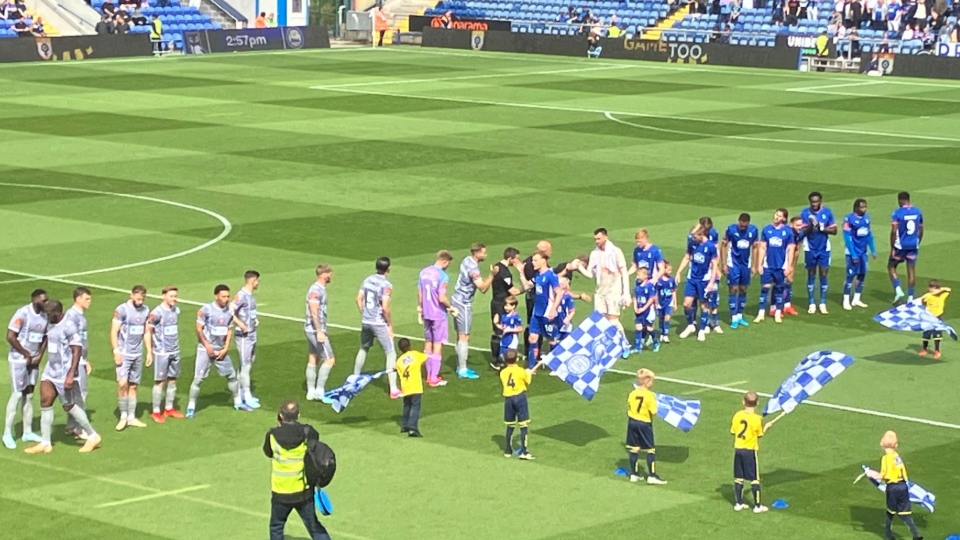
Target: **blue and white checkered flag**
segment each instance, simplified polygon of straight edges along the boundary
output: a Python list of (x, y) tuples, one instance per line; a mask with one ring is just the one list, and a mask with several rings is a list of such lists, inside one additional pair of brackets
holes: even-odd
[(890, 309), (875, 316), (874, 320), (884, 326), (895, 330), (920, 332), (925, 331), (946, 331), (955, 341), (959, 337), (954, 329), (927, 311), (919, 299)]
[(701, 405), (699, 400), (686, 400), (663, 394), (657, 394), (658, 416), (667, 423), (685, 432), (690, 432), (695, 425), (700, 415)]
[[(936, 499), (935, 495), (917, 484), (907, 481), (908, 486), (909, 498), (911, 503), (921, 505), (928, 511), (933, 513), (935, 509)], [(866, 476), (880, 491), (885, 492), (886, 488), (885, 484)], [(862, 465), (864, 473), (875, 472), (866, 465)]]
[(554, 374), (572, 386), (574, 390), (588, 400), (592, 399), (599, 389), (599, 384), (602, 373), (611, 367), (630, 346), (623, 335), (599, 312), (594, 312), (546, 355), (542, 361)]
[(363, 373), (359, 375), (349, 375), (343, 385), (337, 388), (325, 392), (324, 396), (332, 400), (331, 407), (338, 413), (342, 412), (353, 398), (366, 386), (373, 380), (382, 376), (386, 371), (381, 371), (376, 373)]
[(767, 415), (781, 410), (785, 413), (791, 413), (799, 403), (816, 393), (825, 385), (841, 373), (853, 363), (853, 358), (842, 353), (831, 351), (819, 351), (809, 355), (799, 363), (789, 377), (776, 390), (764, 409), (763, 415)]

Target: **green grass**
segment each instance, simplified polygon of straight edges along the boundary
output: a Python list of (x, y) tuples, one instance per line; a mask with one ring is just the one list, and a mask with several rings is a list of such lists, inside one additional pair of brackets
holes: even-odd
[[(886, 221), (900, 189), (908, 189), (928, 217), (918, 279), (960, 284), (960, 237), (951, 226), (960, 195), (956, 100), (960, 85), (885, 79), (873, 85), (823, 88), (860, 79), (771, 71), (404, 49), (206, 56), (165, 60), (2, 66), (0, 136), (5, 140), (0, 192), (0, 313), (11, 313), (38, 286), (65, 300), (76, 282), (96, 285), (91, 313), (91, 418), (105, 437), (102, 449), (87, 457), (60, 436), (64, 415), (57, 411), (55, 451), (47, 457), (0, 451), (0, 526), (4, 539), (264, 539), (269, 508), (269, 463), (259, 450), (280, 401), (303, 396), (302, 298), (318, 262), (334, 264), (330, 312), (337, 358), (331, 384), (349, 374), (358, 344), (353, 296), (378, 255), (391, 255), (397, 334), (417, 335), (414, 278), (442, 247), (462, 258), (472, 242), (485, 241), (494, 255), (510, 244), (528, 254), (538, 239), (550, 239), (560, 259), (590, 250), (592, 229), (605, 225), (616, 243), (629, 249), (636, 227), (646, 227), (670, 260), (680, 260), (686, 231), (700, 215), (711, 215), (720, 229), (748, 210), (761, 225), (779, 205), (798, 212), (810, 190), (820, 190), (839, 220), (857, 197), (868, 197), (880, 246), (886, 246)], [(872, 308), (847, 314), (839, 308), (843, 268), (831, 271), (831, 313), (751, 326), (701, 343), (680, 342), (622, 362), (589, 404), (556, 379), (539, 375), (531, 387), (533, 464), (503, 459), (500, 384), (485, 366), (487, 298), (478, 296), (471, 362), (483, 378), (426, 392), (421, 441), (397, 437), (400, 404), (387, 400), (381, 380), (339, 416), (322, 404), (305, 403), (303, 415), (339, 453), (340, 472), (330, 489), (337, 514), (325, 520), (335, 538), (366, 540), (522, 538), (552, 540), (646, 536), (662, 538), (867, 539), (882, 536), (884, 500), (872, 487), (851, 484), (862, 463), (877, 464), (882, 431), (896, 429), (911, 477), (938, 495), (937, 514), (916, 513), (926, 538), (942, 538), (960, 528), (955, 457), (960, 447), (954, 382), (960, 374), (955, 343), (946, 343), (943, 361), (916, 357), (917, 336), (886, 331), (870, 319), (893, 297), (881, 262), (872, 263), (865, 298)], [(217, 282), (239, 287), (248, 267), (262, 271), (260, 348), (253, 381), (265, 408), (253, 414), (234, 413), (222, 379), (205, 383), (197, 419), (115, 434), (115, 386), (108, 341), (110, 313), (134, 283), (179, 285), (184, 304), (183, 348), (190, 352), (193, 302), (207, 302)], [(657, 425), (659, 470), (671, 483), (662, 488), (632, 485), (612, 472), (626, 463), (624, 400), (632, 385), (629, 373), (644, 364), (666, 379), (772, 391), (802, 356), (825, 347), (854, 355), (857, 364), (816, 397), (822, 402), (890, 416), (803, 405), (762, 440), (761, 462), (766, 500), (785, 499), (791, 507), (760, 517), (732, 512), (730, 417), (739, 407), (739, 395), (679, 382), (658, 381), (658, 391), (703, 399), (703, 416), (691, 434)], [(210, 215), (150, 198), (202, 208), (226, 217), (233, 226), (225, 240), (198, 252), (157, 263), (109, 270), (190, 250), (222, 233), (222, 225)], [(185, 400), (193, 361), (188, 351), (179, 399)], [(371, 369), (382, 366), (383, 354), (374, 349), (367, 362)], [(452, 379), (453, 351), (446, 350), (444, 373)], [(305, 537), (300, 523), (290, 523), (291, 535)], [(951, 300), (945, 318), (960, 319)], [(573, 288), (591, 289), (582, 277)]]

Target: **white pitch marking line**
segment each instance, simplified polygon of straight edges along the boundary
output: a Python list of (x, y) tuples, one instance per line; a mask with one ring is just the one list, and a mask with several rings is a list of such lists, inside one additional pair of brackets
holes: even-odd
[[(696, 395), (713, 391), (716, 391), (716, 389), (710, 388), (701, 388), (701, 389), (684, 393), (684, 395)], [(730, 387), (743, 385), (749, 382), (745, 380), (735, 382), (727, 383), (721, 386)]]
[[(883, 84), (883, 81), (863, 81), (859, 82), (854, 82), (826, 85), (806, 87), (789, 88), (785, 90), (788, 92), (811, 92), (816, 90), (837, 88)], [(884, 96), (876, 96), (880, 98)]]
[(407, 84), (440, 82), (511, 77), (523, 77), (533, 75), (543, 75), (588, 72), (618, 69), (627, 69), (635, 66), (614, 64), (597, 67), (551, 70), (528, 72), (500, 73), (435, 78), (387, 80), (340, 84), (311, 86), (310, 89), (317, 90), (333, 90), (344, 88), (367, 86)]
[[(864, 409), (810, 400), (805, 400), (800, 404), (826, 408), (871, 416), (886, 418), (926, 425), (960, 430), (960, 425), (945, 422)], [(127, 294), (130, 290), (120, 288), (38, 275), (4, 269), (0, 269), (0, 273), (5, 273), (22, 276), (34, 280), (44, 280), (108, 291)], [(657, 377), (661, 380), (676, 384), (740, 394), (747, 391), (742, 389), (662, 376)], [(259, 312), (259, 316), (280, 320), (290, 321), (302, 324), (303, 318), (263, 312)], [(360, 332), (361, 328), (330, 323), (329, 327), (356, 332)], [(405, 338), (417, 341), (423, 341), (421, 336), (394, 334), (398, 338)], [(635, 376), (635, 372), (613, 369), (607, 371), (619, 374)], [(189, 305), (200, 306), (205, 304), (180, 298), (179, 302)], [(470, 346), (469, 349), (477, 351), (489, 351), (483, 347)], [(771, 398), (771, 394), (758, 392), (760, 396)], [(151, 295), (150, 298), (161, 299), (160, 295)], [(454, 346), (455, 344), (447, 342), (446, 346)]]
[(960, 138), (945, 137), (924, 135), (880, 132), (809, 126), (801, 126), (717, 119), (710, 119), (635, 112), (613, 111), (591, 108), (500, 101), (439, 96), (430, 96), (366, 90), (340, 88), (329, 90), (335, 92), (429, 100), (471, 104), (546, 110), (603, 114), (615, 114), (615, 115), (709, 123), (728, 124), (786, 130), (792, 130), (876, 137), (899, 138), (917, 140), (925, 140), (943, 142), (960, 143)]
[(201, 490), (210, 488), (210, 485), (197, 485), (176, 490), (161, 492), (123, 500), (106, 503), (95, 506), (95, 508), (106, 508), (147, 501), (159, 498), (163, 498)]
[(727, 135), (714, 135), (664, 128), (629, 122), (615, 117), (608, 111), (603, 114), (609, 120), (628, 126), (654, 131), (710, 138), (791, 144), (842, 146), (900, 148), (930, 148), (931, 144), (895, 143), (857, 142), (843, 142), (812, 140), (782, 139), (762, 137)]
[[(77, 277), (122, 270), (144, 266), (184, 257), (208, 248), (224, 239), (232, 230), (232, 224), (226, 217), (207, 209), (187, 204), (147, 196), (76, 188), (30, 184), (23, 184), (0, 182), (0, 186), (73, 192), (118, 197), (167, 205), (205, 214), (219, 221), (224, 228), (218, 236), (192, 248), (172, 254), (148, 260), (111, 267), (53, 276), (57, 278)], [(10, 280), (8, 281), (0, 281), (0, 285), (21, 282), (29, 280)]]

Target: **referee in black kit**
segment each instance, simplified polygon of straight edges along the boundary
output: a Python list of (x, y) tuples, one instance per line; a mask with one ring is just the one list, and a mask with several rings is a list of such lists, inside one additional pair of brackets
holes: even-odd
[(503, 251), (503, 259), (491, 267), (491, 272), (494, 276), (491, 286), (492, 295), (490, 303), (490, 313), (493, 333), (490, 340), (491, 359), (490, 366), (496, 370), (500, 370), (502, 366), (499, 356), (502, 331), (495, 323), (495, 316), (503, 314), (505, 301), (508, 296), (519, 295), (525, 287), (517, 287), (513, 282), (513, 278), (510, 268), (511, 266), (523, 273), (523, 264), (519, 259), (520, 252), (516, 248), (508, 247)]
[[(529, 322), (532, 317), (535, 301), (535, 291), (531, 285), (536, 272), (533, 267), (532, 254), (523, 261), (522, 275), (524, 282), (524, 286), (526, 290), (525, 299), (526, 315), (524, 333), (525, 353), (528, 359), (530, 356), (529, 329)], [(552, 268), (559, 278), (566, 278), (572, 283), (576, 268), (574, 261), (560, 263)], [(537, 243), (536, 250), (545, 254), (548, 258), (552, 253), (552, 246), (549, 241), (542, 240)], [(572, 296), (579, 300), (590, 301), (590, 296), (582, 293), (571, 292)], [(582, 263), (586, 265), (587, 258), (584, 254), (576, 258)], [(543, 336), (541, 335), (538, 342), (538, 350), (542, 350), (542, 344)]]

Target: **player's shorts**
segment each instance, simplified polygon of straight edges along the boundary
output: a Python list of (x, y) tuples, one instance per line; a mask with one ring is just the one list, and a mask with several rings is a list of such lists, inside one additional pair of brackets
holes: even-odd
[(720, 299), (718, 290), (714, 290), (712, 291), (706, 292), (706, 301), (710, 308), (717, 309), (719, 306)]
[(175, 379), (179, 377), (181, 370), (180, 353), (171, 353), (169, 354), (154, 354), (154, 382), (160, 382), (169, 379)]
[(782, 286), (786, 283), (785, 276), (785, 271), (781, 269), (766, 268), (761, 275), (761, 284), (765, 286), (769, 285)]
[(594, 298), (595, 310), (604, 315), (620, 315), (622, 308), (622, 297), (614, 295), (605, 295), (597, 294)]
[(528, 402), (526, 393), (522, 393), (514, 396), (505, 397), (504, 406), (504, 422), (508, 424), (519, 424), (522, 426), (528, 425), (530, 421)]
[(749, 266), (735, 265), (727, 267), (727, 283), (729, 287), (740, 286), (745, 287), (750, 285), (751, 279), (751, 270)]
[(257, 337), (256, 332), (251, 332), (243, 335), (239, 334), (235, 335), (235, 342), (241, 366), (252, 365), (255, 361)]
[(36, 386), (39, 373), (38, 367), (29, 367), (26, 362), (16, 362), (10, 361), (9, 366), (13, 393), (22, 393), (27, 387)]
[(360, 335), (361, 349), (368, 350), (372, 347), (375, 338), (379, 342), (385, 353), (390, 353), (395, 349), (392, 341), (389, 336), (387, 325), (376, 325), (362, 324)]
[(653, 307), (639, 313), (635, 314), (635, 325), (652, 325), (656, 319), (656, 311)]
[(757, 458), (757, 453), (755, 450), (743, 449), (735, 449), (734, 464), (734, 478), (738, 480), (748, 481), (752, 482), (759, 481), (759, 476)]
[(672, 316), (675, 308), (671, 305), (661, 305), (657, 310), (659, 318), (662, 318), (666, 316)]
[(308, 354), (316, 356), (321, 361), (329, 360), (334, 358), (334, 354), (330, 342), (329, 337), (322, 343), (317, 341), (316, 333), (308, 329), (305, 333), (308, 344)]
[(436, 320), (424, 319), (424, 339), (426, 342), (437, 343), (445, 343), (448, 339), (448, 323), (445, 317), (443, 320)]
[(905, 261), (909, 265), (915, 264), (918, 257), (918, 249), (894, 249), (888, 262), (896, 266)]
[(79, 387), (81, 392), (82, 400), (85, 399), (87, 395), (88, 385), (87, 363), (85, 358), (81, 358), (77, 378), (79, 382)]
[(885, 489), (887, 510), (888, 514), (904, 515), (908, 515), (912, 513), (911, 509), (911, 505), (909, 497), (909, 490), (906, 480), (891, 484), (887, 484)]
[(42, 375), (41, 380), (49, 382), (55, 387), (57, 394), (62, 406), (66, 408), (74, 405), (78, 405), (82, 406), (83, 402), (82, 394), (79, 383), (76, 379), (72, 388), (67, 389), (65, 386), (65, 380), (61, 379), (53, 379)]
[(457, 316), (453, 318), (453, 321), (455, 332), (459, 334), (469, 335), (471, 333), (472, 321), (472, 303), (462, 303), (452, 299), (451, 305), (457, 310)]
[(118, 382), (125, 380), (130, 384), (138, 385), (142, 379), (143, 356), (124, 356), (121, 365), (115, 367), (116, 371), (116, 378)]
[(500, 344), (499, 355), (502, 358), (507, 351), (512, 350), (516, 351), (518, 349), (520, 338), (518, 334), (513, 333), (505, 336), (500, 340)]
[(650, 450), (655, 449), (653, 426), (652, 423), (640, 421), (629, 417), (628, 422), (626, 446), (629, 448), (638, 448), (642, 450)]
[(867, 256), (864, 254), (859, 257), (856, 263), (853, 262), (853, 258), (849, 255), (845, 255), (846, 271), (847, 276), (865, 275), (867, 272)]
[(211, 361), (217, 369), (218, 373), (223, 377), (230, 378), (236, 376), (236, 370), (228, 353), (222, 360), (216, 360), (212, 361), (204, 348), (201, 345), (197, 350), (197, 354), (195, 368), (195, 379), (199, 380), (203, 380), (207, 378), (209, 374)]
[(805, 268), (809, 269), (818, 267), (829, 268), (831, 264), (831, 251), (811, 251), (804, 251), (804, 258)]
[(700, 280), (687, 280), (684, 285), (684, 298), (694, 298), (700, 301), (706, 301), (706, 289), (708, 282)]
[(552, 324), (552, 321), (541, 315), (533, 315), (530, 319), (529, 330), (529, 334), (534, 334), (542, 336), (549, 336), (555, 325)]

